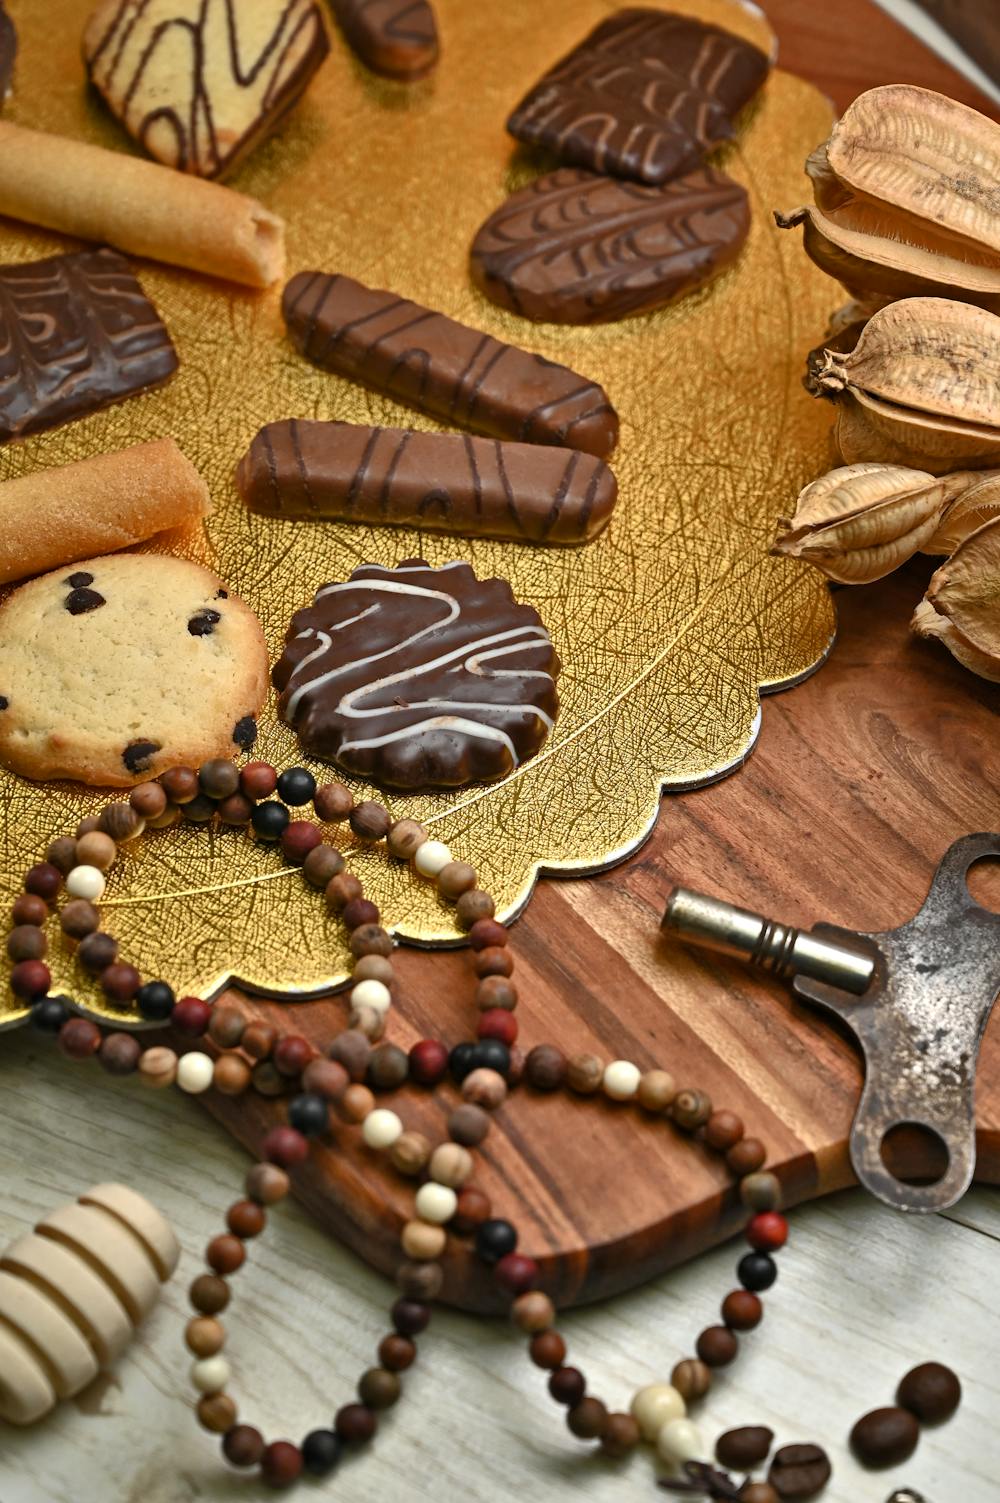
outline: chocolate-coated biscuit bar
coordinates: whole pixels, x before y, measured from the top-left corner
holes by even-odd
[[[439,44],[435,18],[429,0],[331,0],[333,12],[350,46],[367,66],[385,76],[407,82],[421,78],[433,69],[438,59]]]
[[[448,422],[506,440],[570,446],[606,459],[614,449],[618,434],[618,418],[602,387],[561,365],[512,346],[390,292],[369,289],[349,277],[304,271],[290,281],[283,296],[283,311],[293,343],[311,361],[338,374],[362,382]]]
[[[237,486],[251,510],[277,516],[317,518],[417,527],[458,534],[550,544],[577,544],[589,541],[605,526],[617,499],[617,481],[607,465],[595,457],[548,446],[507,443],[467,436],[292,419],[267,425],[257,434],[237,470]]]
[[[507,128],[518,140],[554,151],[564,162],[650,184],[661,184],[698,163],[711,148],[733,136],[733,118],[765,81],[771,63],[760,49],[727,31],[691,17],[640,8],[620,10],[597,27],[532,88],[510,116]]]

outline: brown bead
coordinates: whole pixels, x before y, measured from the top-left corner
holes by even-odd
[[[525,1081],[535,1089],[543,1091],[552,1091],[560,1088],[566,1082],[568,1070],[568,1062],[564,1053],[553,1045],[542,1044],[534,1047],[526,1056],[524,1075]]]
[[[460,928],[469,929],[480,920],[493,918],[495,911],[495,905],[491,896],[479,889],[472,889],[463,893],[458,899],[456,905],[456,918]]]
[[[407,1298],[428,1302],[433,1301],[439,1295],[443,1282],[443,1271],[439,1263],[433,1262],[416,1263],[405,1261],[398,1266],[395,1277],[397,1286]]]
[[[356,1030],[346,1030],[331,1043],[327,1051],[329,1057],[339,1062],[345,1069],[353,1082],[361,1082],[365,1079],[371,1052],[371,1047],[366,1037]]]
[[[128,800],[130,807],[145,821],[155,819],[163,815],[167,808],[168,801],[167,796],[161,784],[154,782],[147,782],[138,785],[131,790]]]
[[[355,805],[349,815],[349,825],[356,838],[367,841],[378,841],[386,838],[392,823],[391,816],[383,805],[374,801],[364,801]]]
[[[185,1332],[185,1341],[188,1348],[195,1356],[202,1359],[217,1354],[225,1344],[225,1330],[221,1323],[212,1317],[200,1316],[192,1318],[188,1323]]]
[[[229,1208],[226,1219],[229,1230],[238,1238],[242,1240],[252,1239],[262,1232],[266,1224],[266,1214],[258,1202],[251,1199],[237,1201]]]
[[[384,1368],[372,1368],[364,1373],[358,1383],[358,1392],[361,1402],[369,1408],[378,1411],[392,1407],[398,1400],[402,1391],[401,1381],[395,1373]]]
[[[563,1366],[567,1352],[566,1344],[560,1333],[553,1329],[546,1329],[534,1335],[529,1345],[530,1360],[540,1368],[553,1371]]]
[[[303,1460],[301,1450],[289,1441],[280,1440],[266,1445],[260,1460],[260,1477],[268,1486],[279,1489],[286,1488],[298,1479],[303,1469]]]
[[[311,885],[321,889],[326,887],[330,881],[344,871],[345,861],[339,850],[329,844],[321,843],[307,853],[302,868],[304,875]]]
[[[396,976],[391,961],[385,956],[374,954],[368,954],[357,959],[352,972],[352,983],[357,983],[370,979],[377,980],[390,987]]]
[[[480,1011],[487,1011],[497,1008],[512,1011],[516,1008],[518,999],[518,990],[509,978],[495,975],[480,979],[476,988],[476,1004]]]
[[[76,863],[80,865],[91,865],[104,872],[109,871],[117,856],[117,847],[111,836],[96,829],[82,837],[76,844]]]
[[[318,786],[313,798],[313,806],[318,818],[327,823],[339,823],[348,817],[354,805],[353,796],[345,785],[336,782]]]
[[[51,841],[46,851],[46,861],[57,868],[64,876],[77,864],[76,851],[76,841],[73,837],[62,836]]]
[[[362,1084],[352,1083],[335,1105],[338,1116],[345,1122],[356,1125],[362,1123],[375,1107],[375,1099],[370,1089]]]
[[[77,958],[87,971],[97,975],[114,963],[118,949],[117,941],[111,935],[99,930],[81,940],[77,952]]]
[[[210,799],[205,795],[201,794],[181,806],[181,816],[186,821],[198,824],[206,824],[214,817],[217,807],[214,801]]]
[[[173,1084],[176,1079],[178,1062],[177,1055],[173,1050],[163,1046],[157,1046],[144,1051],[139,1059],[138,1070],[140,1083],[155,1089],[165,1088]]]
[[[636,1094],[639,1104],[647,1111],[654,1113],[664,1113],[671,1104],[676,1093],[676,1084],[672,1075],[666,1071],[655,1069],[643,1072],[640,1078]]]
[[[670,1109],[672,1120],[685,1131],[693,1131],[707,1122],[712,1113],[712,1103],[706,1093],[692,1089],[683,1089],[675,1096]]]
[[[683,1359],[673,1369],[670,1380],[673,1387],[679,1392],[687,1404],[705,1396],[711,1387],[712,1379],[711,1371],[703,1362],[693,1359]]]
[[[160,776],[159,781],[169,800],[174,804],[183,805],[191,801],[199,794],[200,786],[197,773],[191,768],[182,766],[170,769]]]
[[[76,1017],[68,1020],[59,1031],[57,1042],[60,1050],[66,1057],[77,1060],[82,1060],[90,1057],[96,1053],[102,1043],[102,1035],[96,1024],[84,1018]]]
[[[197,1403],[197,1417],[203,1428],[214,1433],[224,1434],[230,1430],[237,1421],[237,1407],[233,1399],[224,1392],[202,1396]]]
[[[777,1210],[781,1203],[781,1186],[777,1176],[770,1172],[759,1171],[742,1178],[740,1185],[740,1197],[746,1207],[756,1212],[764,1212]]]
[[[449,1224],[450,1230],[461,1236],[471,1235],[481,1223],[490,1218],[492,1207],[489,1197],[475,1185],[467,1185],[458,1192],[456,1210]]]
[[[569,1058],[567,1070],[567,1083],[570,1089],[578,1094],[592,1095],[600,1089],[603,1081],[605,1065],[596,1055],[585,1053]]]
[[[281,1074],[270,1060],[259,1061],[253,1068],[251,1076],[251,1085],[255,1093],[267,1098],[275,1098],[284,1095],[289,1087],[288,1081]]]
[[[428,838],[426,829],[414,820],[400,820],[391,825],[387,838],[388,848],[392,855],[404,860],[411,860],[416,851]]]
[[[719,1325],[704,1329],[697,1339],[696,1350],[698,1358],[708,1367],[713,1369],[727,1365],[733,1361],[738,1353],[738,1342],[736,1337],[728,1327]]]
[[[235,793],[220,801],[216,811],[221,821],[228,826],[235,827],[245,826],[250,822],[254,808],[254,803],[241,793]]]
[[[255,1020],[245,1027],[241,1041],[241,1048],[255,1060],[263,1060],[270,1056],[277,1038],[277,1029],[271,1025]]]
[[[396,1089],[407,1080],[409,1072],[409,1061],[407,1053],[396,1045],[387,1042],[371,1052],[367,1069],[367,1081],[374,1089],[387,1091]]]
[[[393,1333],[384,1337],[378,1348],[378,1358],[383,1367],[393,1372],[403,1371],[409,1368],[416,1359],[417,1351],[415,1343],[409,1338],[399,1334]]]
[[[245,1250],[239,1238],[228,1234],[221,1234],[210,1241],[206,1249],[206,1261],[216,1274],[226,1275],[236,1272],[245,1261]]]
[[[395,1168],[404,1175],[413,1176],[421,1173],[428,1163],[431,1152],[431,1142],[422,1134],[413,1130],[403,1132],[389,1148],[389,1158]]]
[[[240,786],[240,774],[234,763],[226,759],[212,759],[202,764],[199,770],[199,784],[202,794],[216,800],[225,799],[236,793]]]
[[[277,785],[277,773],[272,765],[261,761],[254,761],[244,765],[239,774],[240,792],[254,803],[268,798],[275,792]]]
[[[98,1052],[98,1061],[110,1075],[121,1077],[134,1073],[137,1068],[142,1051],[140,1043],[133,1035],[121,1031],[105,1035]]]
[[[12,906],[11,915],[12,922],[16,925],[27,924],[38,926],[43,925],[47,922],[49,915],[49,908],[45,900],[35,894],[26,893],[18,897]]]
[[[339,1062],[322,1058],[317,1058],[310,1061],[304,1070],[301,1083],[303,1091],[320,1095],[331,1101],[339,1099],[347,1088],[350,1079],[346,1070]]]
[[[513,957],[508,947],[492,946],[475,953],[474,958],[474,970],[478,978],[485,978],[491,976],[499,976],[508,977],[513,973],[514,965]]]
[[[258,1465],[264,1455],[265,1443],[263,1436],[253,1427],[246,1425],[235,1425],[224,1437],[222,1448],[225,1458],[233,1465],[244,1469]]]
[[[107,999],[115,1006],[124,1007],[134,998],[142,983],[140,974],[134,967],[123,963],[116,963],[108,966],[100,974],[100,985]]]
[[[204,1274],[197,1276],[190,1287],[189,1296],[192,1306],[201,1313],[209,1315],[219,1314],[227,1308],[230,1298],[230,1290],[226,1280],[214,1274]]]
[[[25,891],[40,897],[47,902],[52,900],[58,895],[64,877],[58,867],[46,861],[38,863],[30,868],[24,878]]]
[[[216,1005],[213,1009],[208,1029],[208,1037],[222,1049],[233,1049],[239,1046],[247,1026],[247,1018],[236,1008]]]
[[[377,1426],[376,1416],[369,1407],[361,1404],[349,1404],[338,1410],[334,1418],[334,1428],[339,1437],[349,1444],[363,1444],[369,1441],[375,1433]]]
[[[468,939],[473,952],[477,952],[490,948],[506,946],[509,942],[509,935],[505,926],[492,919],[484,919],[476,923],[469,932]]]
[[[755,1328],[763,1318],[763,1304],[757,1295],[748,1290],[738,1289],[728,1294],[722,1303],[721,1312],[724,1323],[734,1331],[747,1331]]]
[[[586,1391],[586,1379],[580,1371],[571,1367],[563,1367],[552,1374],[548,1385],[550,1394],[556,1402],[572,1407],[581,1401]]]
[[[46,935],[37,925],[19,925],[12,930],[7,939],[6,947],[7,953],[12,962],[17,963],[26,960],[37,960],[45,956],[48,947]]]
[[[318,827],[310,821],[296,820],[288,824],[280,835],[279,842],[282,854],[290,864],[301,865],[309,853],[314,849],[318,849],[321,843],[321,833]]]
[[[705,1125],[704,1132],[704,1140],[709,1147],[716,1151],[725,1153],[744,1137],[744,1123],[735,1113],[725,1110],[720,1110],[712,1113]]]
[[[466,862],[452,861],[440,871],[436,880],[439,891],[444,898],[450,901],[456,901],[465,893],[474,888],[477,874],[475,868]]]
[[[136,837],[142,833],[145,822],[127,802],[117,801],[106,806],[100,815],[97,828],[117,843],[123,843]]]
[[[454,1141],[466,1147],[474,1147],[481,1143],[488,1134],[491,1123],[487,1114],[480,1106],[470,1103],[463,1103],[452,1111],[448,1117],[447,1128],[450,1138]]]
[[[84,835],[97,829],[99,820],[99,816],[95,814],[86,817],[80,820],[75,831],[75,837],[78,841]]]
[[[552,1301],[548,1295],[536,1290],[520,1295],[514,1302],[512,1308],[512,1318],[521,1330],[532,1335],[546,1331],[552,1326],[555,1318],[555,1310]]]
[[[289,1193],[290,1181],[288,1174],[278,1166],[265,1162],[260,1162],[252,1167],[246,1176],[245,1185],[247,1197],[265,1206],[269,1206],[278,1203]]]
[[[640,1439],[640,1430],[637,1422],[631,1414],[620,1412],[608,1414],[605,1428],[601,1440],[601,1451],[612,1459],[620,1459],[628,1455],[638,1446]]]
[[[159,830],[169,828],[178,822],[182,817],[179,806],[168,803],[162,814],[145,820],[147,829]]]
[[[98,930],[100,921],[99,912],[93,904],[84,899],[73,899],[66,904],[60,914],[60,924],[63,931],[69,938],[80,941]]]
[[[474,1166],[472,1157],[468,1150],[455,1143],[440,1143],[431,1154],[429,1170],[430,1176],[435,1182],[457,1190],[470,1179]]]
[[[276,1068],[282,1075],[291,1079],[299,1079],[309,1062],[317,1056],[314,1046],[303,1035],[285,1034],[278,1039],[272,1052],[272,1058]]]
[[[726,1153],[726,1163],[734,1175],[741,1177],[754,1173],[762,1167],[766,1160],[766,1149],[760,1141],[746,1136]]]
[[[249,1089],[252,1081],[252,1072],[250,1066],[243,1059],[236,1055],[222,1055],[215,1063],[213,1074],[213,1086],[222,1095],[233,1097],[241,1095]]]
[[[327,884],[325,890],[325,897],[328,905],[333,911],[342,912],[350,902],[363,896],[363,887],[358,878],[351,873],[345,871],[332,878]]]
[[[515,1044],[509,1047],[509,1062],[506,1074],[508,1089],[514,1089],[523,1081],[526,1057],[524,1052],[519,1045]]]
[[[385,957],[391,954],[394,948],[394,940],[378,923],[366,923],[354,929],[350,936],[349,947],[353,956],[358,959],[370,954]]]
[[[477,1068],[470,1072],[461,1084],[461,1093],[464,1100],[479,1106],[490,1112],[498,1110],[507,1098],[507,1086],[503,1076],[496,1071],[488,1068]]]
[[[569,1410],[566,1417],[568,1427],[573,1435],[581,1439],[597,1439],[603,1436],[608,1420],[608,1413],[605,1405],[601,1400],[591,1396],[585,1396]]]

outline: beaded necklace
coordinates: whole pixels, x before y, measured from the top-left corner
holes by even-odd
[[[278,774],[269,764],[214,760],[199,769],[175,768],[50,844],[45,861],[31,868],[12,912],[10,984],[37,1029],[54,1036],[62,1053],[75,1061],[94,1057],[112,1075],[136,1074],[150,1087],[237,1095],[250,1088],[274,1097],[289,1092],[286,1122],[267,1133],[240,1198],[227,1211],[226,1229],[206,1247],[207,1268],[190,1287],[194,1315],[186,1329],[199,1422],[222,1437],[223,1455],[237,1467],[256,1467],[271,1486],[289,1486],[303,1471],[325,1476],[346,1448],[372,1441],[380,1412],[394,1405],[442,1284],[441,1258],[449,1233],[468,1239],[511,1304],[512,1321],[529,1337],[529,1360],[544,1371],[572,1434],[616,1458],[630,1453],[641,1440],[652,1442],[663,1459],[694,1476],[707,1457],[701,1435],[686,1412],[710,1390],[714,1372],[737,1357],[740,1337],[763,1318],[761,1295],[778,1276],[773,1254],[788,1240],[778,1180],[763,1169],[767,1152],[731,1111],[715,1110],[704,1092],[677,1088],[668,1072],[584,1055],[570,1059],[552,1044],[518,1049],[517,995],[506,927],[495,920],[493,900],[476,885],[476,872],[412,820],[395,821],[378,802],[357,803],[341,783],[319,786],[305,767]],[[568,1359],[537,1261],[519,1252],[516,1226],[493,1215],[489,1199],[472,1181],[474,1150],[489,1134],[490,1116],[520,1082],[545,1093],[561,1089],[638,1105],[723,1156],[750,1214],[735,1287],[722,1302],[721,1323],[706,1327],[667,1381],[639,1389],[626,1412],[610,1412]],[[230,1301],[229,1280],[291,1184],[289,1174],[308,1157],[310,1140],[329,1130],[332,1113],[404,1174],[418,1179],[413,1216],[403,1227],[392,1328],[378,1346],[378,1363],[358,1380],[358,1400],[338,1409],[331,1428],[312,1430],[301,1443],[266,1441],[254,1427],[238,1422],[220,1317]],[[99,902],[120,844],[182,819],[205,824],[217,817],[223,824],[251,827],[258,841],[275,843],[348,928],[353,961],[348,1027],[320,1054],[305,1038],[246,1020],[239,1011],[176,995],[166,981],[147,980],[118,957],[116,940],[100,929]],[[322,823],[348,822],[358,840],[381,842],[452,903],[471,944],[479,1016],[475,1039],[453,1046],[426,1038],[406,1052],[382,1040],[391,1003],[393,941],[357,879],[314,821],[291,816],[309,802]],[[182,1054],[163,1044],[143,1048],[133,1033],[103,1030],[50,991],[44,925],[62,889],[61,928],[112,1006],[136,1009],[145,1022],[165,1024],[190,1047]],[[434,1146],[375,1098],[410,1081],[432,1089],[450,1075],[463,1099],[447,1116],[447,1138]],[[757,1503],[778,1499],[768,1484],[755,1484]]]

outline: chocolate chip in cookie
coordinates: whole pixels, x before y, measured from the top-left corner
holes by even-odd
[[[98,592],[87,587],[73,588],[66,599],[65,605],[68,612],[75,616],[91,612],[106,604],[105,598]]]
[[[211,635],[221,618],[219,613],[209,608],[205,608],[196,613],[188,622],[188,632],[193,636],[199,637]]]
[[[137,740],[130,743],[122,753],[122,759],[129,772],[133,774],[138,774],[149,770],[153,755],[161,749],[161,743],[147,740]]]

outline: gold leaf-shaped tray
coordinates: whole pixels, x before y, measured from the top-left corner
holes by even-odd
[[[500,574],[543,615],[563,660],[561,716],[543,752],[502,784],[461,793],[387,798],[394,816],[416,816],[476,867],[504,917],[519,911],[539,873],[589,873],[636,850],[655,822],[662,788],[688,788],[736,767],[754,743],[761,690],[793,683],[821,662],[833,635],[829,590],[816,572],[767,557],[775,519],[823,464],[829,420],[800,388],[801,357],[828,314],[832,285],[771,222],[771,209],[801,200],[805,154],[829,132],[830,107],[810,85],[776,71],[721,164],[750,189],[754,226],[742,261],[713,286],[668,310],[595,329],[531,325],[493,307],[470,284],[467,246],[485,216],[539,169],[505,134],[504,118],[527,84],[610,10],[609,0],[548,0],[542,23],[537,0],[437,0],[443,56],[436,74],[412,88],[377,80],[360,66],[334,31],[332,52],[302,104],[234,180],[287,218],[290,272],[320,266],[395,290],[571,366],[604,383],[621,416],[618,509],[607,532],[586,549],[555,550],[359,526],[274,520],[246,514],[234,489],[233,468],[260,424],[289,416],[433,427],[433,422],[304,363],[284,338],[279,289],[259,296],[146,262],[141,278],[171,329],[182,361],[179,373],[165,389],[0,452],[2,478],[170,433],[206,476],[216,507],[203,535],[159,542],[208,563],[259,612],[274,656],[293,610],[363,561],[468,559],[480,575]],[[138,840],[114,869],[106,895],[107,923],[143,975],[168,977],[180,992],[216,993],[230,977],[260,991],[301,996],[328,990],[346,977],[344,935],[297,874],[240,832],[184,826]],[[11,119],[129,151],[133,145],[87,89],[78,44],[92,0],[10,0],[21,43]],[[68,784],[34,786],[0,771],[3,906],[50,840],[102,805],[103,796]],[[383,851],[354,850],[350,858],[396,934],[419,943],[458,942],[451,911]],[[675,0],[674,7],[772,44],[760,12],[729,0]],[[0,220],[0,262],[16,262],[70,248],[63,238]],[[298,760],[294,736],[277,722],[269,704],[256,753],[284,767]],[[54,954],[54,981],[100,1012],[66,954]],[[19,1020],[11,1003],[0,999],[0,1024]]]

